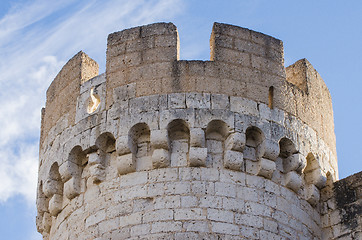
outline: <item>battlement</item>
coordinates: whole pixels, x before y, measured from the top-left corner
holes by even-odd
[[[308,123],[328,144],[335,151],[335,144],[332,103],[329,92],[322,79],[307,60],[301,60],[286,69],[284,68],[283,45],[281,41],[272,37],[240,27],[225,24],[215,23],[212,30],[210,41],[211,61],[189,61],[179,60],[179,43],[177,29],[172,23],[158,23],[149,25],[133,28],[110,34],[108,38],[106,76],[107,81],[105,102],[108,110],[114,102],[113,88],[136,82],[136,96],[143,96],[176,92],[186,92],[217,93],[248,98],[286,111]],[[82,83],[98,74],[98,65],[84,53],[78,53],[66,64],[48,89],[47,96],[46,120],[44,128],[48,131],[65,113],[69,113],[69,124],[74,124],[75,99],[79,96],[79,88]]]
[[[38,229],[46,238],[63,239],[72,238],[85,239],[99,237],[121,239],[146,235],[170,238],[180,235],[183,240],[194,235],[183,235],[203,229],[206,238],[218,233],[221,237],[246,235],[245,230],[257,238],[270,238],[279,234],[291,238],[297,235],[301,238],[321,239],[323,226],[320,222],[323,193],[328,192],[327,183],[338,178],[332,105],[329,91],[320,76],[307,60],[303,59],[284,69],[283,45],[280,40],[248,29],[215,22],[210,39],[210,61],[187,61],[179,59],[179,41],[176,27],[171,23],[156,23],[110,34],[108,38],[106,72],[98,75],[98,64],[81,51],[67,62],[48,89],[46,106],[42,114],[42,123],[38,193]],[[68,221],[73,223],[69,232],[63,230]],[[286,224],[289,230],[281,231]],[[174,233],[164,233],[168,228]],[[106,201],[107,207],[99,207]]]

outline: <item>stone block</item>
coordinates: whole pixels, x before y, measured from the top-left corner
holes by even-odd
[[[256,156],[256,150],[255,148],[246,146],[243,152],[244,156],[244,159],[246,159],[256,162],[258,160]]]
[[[189,163],[190,167],[205,167],[206,165],[207,152],[207,148],[194,147],[190,147],[189,156]]]
[[[76,176],[80,175],[80,167],[76,164],[68,160],[59,166],[59,172],[61,176],[63,182],[65,182],[67,181],[74,176],[74,177],[78,177]]]
[[[43,187],[43,191],[44,193],[47,197],[51,197],[55,194],[62,194],[62,184],[59,179],[59,181],[51,179],[47,179],[44,183]]]
[[[103,221],[99,223],[99,228],[100,232],[106,233],[107,232],[111,232],[109,231],[114,230],[118,228],[119,226],[119,218],[113,218],[115,219],[110,219]]]
[[[178,169],[174,168],[161,168],[159,169],[155,169],[151,171],[149,171],[148,176],[148,180],[151,182],[164,182],[173,181],[177,180],[178,176]]]
[[[240,212],[240,213],[244,212],[245,208],[244,207],[244,200],[237,198],[225,198],[227,197],[223,198],[223,203],[222,208],[225,210],[230,210],[234,212]]]
[[[294,191],[294,192],[298,192],[298,191],[301,187],[303,182],[301,176],[294,171],[290,171],[292,172],[288,172],[285,176],[285,181],[286,187],[287,187]]]
[[[65,161],[62,165],[59,166],[59,172],[63,182],[64,182],[68,181],[72,176],[76,177],[80,175],[80,169],[79,165],[72,162],[68,160],[69,161]]]
[[[73,177],[68,180],[68,181],[64,183],[64,195],[70,200],[79,195],[81,191],[81,187],[80,183],[81,181],[79,177]]]
[[[39,197],[39,195],[36,201],[37,209],[38,213],[43,213],[48,211],[48,209],[49,199],[45,197]]]
[[[162,196],[154,199],[154,208],[157,209],[170,209],[179,208],[181,205],[181,200],[180,196]]]
[[[191,186],[191,190],[193,194],[197,196],[201,195],[201,196],[209,194],[209,195],[213,195],[215,194],[214,187],[214,183],[210,182],[197,181],[193,181]]]
[[[224,153],[223,145],[222,141],[218,140],[208,139],[206,142],[206,146],[209,150],[210,148],[210,153],[212,150],[212,154],[215,155],[222,155],[223,151]],[[219,137],[218,133],[217,135],[216,133],[216,137]]]
[[[152,158],[152,163],[154,168],[161,168],[168,167],[170,164],[170,155],[168,150],[162,149],[156,149],[153,151]]]
[[[237,51],[233,49],[222,48],[218,48],[217,54],[217,58],[213,60],[217,61],[221,61],[227,63],[235,64],[243,66],[250,66],[250,55],[247,53]]]
[[[127,136],[120,136],[116,141],[116,151],[118,155],[123,155],[127,154],[131,152],[131,149],[129,147],[129,137]]]
[[[125,174],[133,172],[137,171],[136,170],[136,163],[132,153],[128,153],[130,154],[127,154],[120,156],[117,157],[117,168],[118,174],[122,175]]]
[[[243,152],[245,146],[246,138],[245,134],[240,132],[236,132],[230,134],[225,141],[225,149],[232,150],[236,151]]]
[[[172,220],[173,218],[173,210],[171,209],[157,209],[159,210],[155,210],[144,213],[142,217],[144,223],[154,222],[155,221],[159,221]]]
[[[180,238],[176,238],[180,240],[185,239],[198,239],[199,234],[198,236],[196,233],[193,237],[192,232],[209,232],[209,230],[208,223],[204,221],[186,221],[183,223],[183,227],[186,231],[186,235],[181,235]]]
[[[262,71],[268,72],[279,76],[281,77],[285,77],[285,70],[283,64],[280,63],[282,62],[276,62],[266,58],[253,55],[251,55],[251,63],[252,67]]]
[[[45,232],[48,233],[50,232],[50,230],[52,223],[52,215],[51,217],[50,213],[46,212],[43,214],[42,221],[42,227]]]
[[[230,110],[234,112],[238,112],[238,113],[256,116],[259,116],[258,105],[257,107],[257,102],[244,98],[239,97],[235,97],[231,96],[230,99]]]
[[[236,213],[235,216],[235,223],[237,224],[249,226],[257,228],[259,228],[263,226],[263,218],[259,216],[255,216],[250,214],[242,213]]]
[[[122,125],[123,121],[129,121],[129,128],[139,123],[146,123],[151,131],[159,128],[159,111],[146,111],[148,112],[144,112],[136,114],[131,114],[122,118],[120,118],[120,122]],[[121,128],[126,127],[125,126],[120,125],[123,127]],[[124,135],[128,134],[127,132],[126,134],[122,134]],[[122,131],[121,129],[119,130]]]
[[[268,139],[265,139],[261,147],[263,148],[263,157],[267,159],[269,159],[275,161],[277,158],[279,154],[280,150],[278,142],[273,141]]]
[[[208,93],[186,93],[186,107],[189,108],[210,108],[210,94]]]
[[[142,224],[140,225],[136,225],[132,227],[131,228],[131,232],[130,230],[131,236],[135,236],[148,235],[150,232],[151,228],[150,224]]]
[[[186,108],[186,97],[185,93],[172,93],[168,95],[168,108],[173,109],[182,108]]]
[[[41,214],[39,216],[39,213],[36,217],[36,227],[38,232],[41,233],[44,231],[43,226],[43,213]]]
[[[87,228],[91,226],[96,225],[102,221],[106,219],[106,213],[104,209],[102,209],[93,214],[89,216],[85,219],[85,227]]]
[[[306,181],[311,184],[314,184],[318,189],[322,189],[325,186],[327,179],[325,175],[320,168],[317,168],[312,171],[305,174],[306,176]]]
[[[50,200],[49,203],[49,212],[51,215],[52,216],[57,216],[60,211],[62,210],[63,196],[59,194],[54,194]]]
[[[170,182],[172,183],[165,184],[165,194],[168,195],[189,195],[191,191],[191,184],[188,182]]]
[[[234,219],[234,215],[232,211],[223,210],[219,209],[208,209],[207,212],[207,219],[214,221],[220,222],[224,222],[233,223]]]
[[[190,209],[184,208],[186,209],[175,209],[174,215],[174,219],[177,220],[202,220],[206,219],[205,213],[204,213],[203,209],[197,208],[188,208]]]
[[[211,108],[214,109],[222,109],[227,110],[231,107],[230,106],[229,96],[224,94],[211,94]]]
[[[136,162],[136,170],[138,171],[142,171],[151,170],[153,168],[151,158],[151,156],[148,156],[138,157],[138,154],[140,151],[137,153]],[[140,149],[139,147],[138,150]]]
[[[171,122],[174,120],[179,119],[186,121],[186,122],[190,128],[194,127],[195,125],[195,109],[173,109],[169,110],[164,110],[160,112],[160,120],[159,125],[162,126],[166,126]],[[207,110],[205,109],[199,109],[202,110]]]
[[[245,172],[248,173],[252,175],[257,175],[259,171],[259,166],[260,168],[259,162],[247,159],[244,159],[245,165]]]
[[[150,136],[150,142],[153,148],[158,149],[163,149],[168,150],[168,133],[167,129],[163,129],[159,130],[152,130]]]
[[[113,89],[113,100],[115,103],[124,101],[128,101],[130,99],[135,97],[136,95],[136,83],[132,83],[123,86],[117,87]]]
[[[156,222],[152,224],[152,228],[151,233],[168,232],[180,232],[182,229],[182,222],[171,221],[168,221],[164,222]],[[166,236],[156,236],[152,239],[167,239],[169,235],[164,235]]]
[[[228,150],[226,150],[224,156],[224,167],[228,169],[239,171],[243,170],[242,169],[243,163],[243,153],[238,151]]]
[[[268,179],[271,179],[275,170],[276,170],[276,163],[273,161],[266,159],[262,158],[259,163],[259,168],[258,175],[261,176],[262,176]]]
[[[315,205],[319,202],[320,196],[320,192],[318,188],[315,185],[311,184],[309,185],[307,185],[305,189],[305,197],[308,202],[313,206],[317,206]]]
[[[267,206],[263,204],[258,203],[249,201],[250,202],[245,202],[245,213],[251,214],[253,215],[257,215],[265,217],[270,217],[273,211],[273,209],[268,206]]]
[[[154,111],[159,110],[159,102],[158,95],[154,95],[152,96],[144,96],[135,98],[130,100],[129,103],[129,111],[132,115],[144,112],[150,111]],[[147,87],[142,84],[138,83],[137,84],[138,89],[137,93],[139,94],[140,93],[140,89],[139,88],[143,87]],[[148,89],[150,89],[150,83],[146,82],[142,82],[147,85],[148,83]]]
[[[195,127],[206,128],[211,121],[214,120],[221,120],[225,122],[230,129],[229,130],[235,129],[234,128],[234,115],[231,111],[227,110],[217,109],[196,109],[195,112]]]
[[[236,225],[229,223],[217,222],[213,222],[211,223],[212,231],[216,233],[235,235],[239,235],[240,234],[239,227]]]
[[[207,181],[214,182],[219,180],[219,171],[218,169],[210,168],[201,168],[200,171],[200,176],[202,181]]]
[[[188,154],[187,156],[188,148],[188,143],[183,141],[175,140],[177,141],[172,141],[172,145],[173,147],[170,157],[171,167],[184,167],[188,165]]]
[[[88,155],[88,164],[91,166],[99,164],[102,164],[103,162],[102,156],[99,154],[97,153],[99,152],[94,152]]]
[[[92,181],[92,182],[97,184],[101,182],[105,179],[105,167],[101,164],[95,164],[91,166],[90,166],[89,170],[90,174],[90,178]]]
[[[197,207],[199,202],[198,199],[198,197],[194,196],[182,196],[181,199],[181,207],[184,208]]]
[[[200,207],[207,208],[220,208],[222,207],[223,197],[213,196],[205,196],[200,198]]]
[[[236,185],[231,183],[216,182],[215,185],[215,193],[217,196],[234,197],[236,196]]]
[[[201,128],[191,128],[190,131],[190,147],[194,147],[203,148],[205,147],[205,133],[203,129]]]
[[[291,171],[295,171],[299,173],[303,170],[306,164],[306,159],[302,154],[296,153],[298,154],[293,154],[283,160],[283,163],[284,173],[287,173]]]
[[[122,187],[120,188],[127,187],[137,185],[143,185],[147,183],[148,179],[148,173],[145,171],[141,171],[143,172],[135,172],[120,176],[120,182],[118,186]]]

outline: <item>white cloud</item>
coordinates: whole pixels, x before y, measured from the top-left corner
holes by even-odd
[[[51,81],[64,63],[80,50],[84,50],[104,68],[107,34],[128,27],[159,21],[164,21],[179,13],[182,9],[182,0],[155,0],[149,1],[143,0],[125,1],[77,1],[73,0],[55,1],[35,0],[37,1],[28,1],[23,5],[16,6],[0,20],[0,114],[0,124],[3,128],[0,132],[0,201],[5,201],[11,197],[20,194],[34,204],[38,162],[38,143],[40,123],[40,112],[45,103],[45,92]]]
[[[35,1],[15,4],[11,9],[0,21],[0,39],[8,39],[19,30],[22,30],[27,27],[41,20],[50,15],[56,11],[74,1],[75,0],[69,0],[57,1],[53,2],[44,0],[37,0]]]

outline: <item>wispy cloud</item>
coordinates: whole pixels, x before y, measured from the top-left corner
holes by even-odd
[[[15,4],[11,9],[0,21],[0,39],[11,39],[10,37],[14,35],[17,31],[22,30],[31,25],[41,20],[74,1],[75,0],[66,0],[53,2],[42,0],[35,0],[37,1],[19,3]]]
[[[38,163],[38,142],[40,123],[40,110],[45,102],[45,92],[50,83],[65,62],[80,50],[84,50],[101,65],[101,71],[104,71],[106,43],[107,34],[128,27],[158,21],[166,21],[182,11],[182,0],[175,0],[93,1],[77,1],[73,0],[55,1],[35,0],[37,1],[28,1],[21,5],[14,6],[0,21],[0,113],[0,124],[3,128],[0,132],[0,201],[5,201],[12,196],[20,194],[33,203],[35,199],[35,193]]]

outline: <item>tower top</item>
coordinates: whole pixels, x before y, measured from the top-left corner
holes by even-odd
[[[176,26],[171,23],[157,23],[133,28],[113,33],[108,36],[106,73],[106,97],[105,101],[107,110],[114,102],[113,87],[134,83],[136,97],[182,92],[217,93],[247,98],[286,111],[311,126],[335,153],[335,139],[332,103],[329,91],[319,74],[307,60],[303,59],[286,68],[284,66],[284,57],[282,41],[267,35],[237,26],[219,23],[214,23],[210,40],[210,61],[191,61],[179,60],[179,40]],[[45,131],[53,127],[56,121],[66,113],[70,113],[69,124],[74,124],[75,100],[79,94],[80,85],[98,74],[98,64],[81,51],[73,57],[62,69],[49,88],[47,94],[47,108],[49,113]],[[269,96],[272,88],[274,97]]]
[[[214,24],[210,40],[210,61],[188,61],[179,59],[179,41],[176,27],[171,23],[157,23],[112,33],[108,36],[106,72],[98,75],[98,64],[81,51],[67,62],[47,90],[46,106],[43,110],[40,146],[40,160],[37,203],[38,209],[37,227],[46,239],[119,239],[144,237],[174,239],[225,237],[251,237],[269,239],[279,235],[289,238],[320,239],[324,225],[320,225],[321,207],[326,201],[323,194],[331,192],[327,185],[338,178],[332,105],[329,91],[318,73],[305,58],[288,67],[284,67],[283,45],[280,40],[245,28],[219,23]]]

